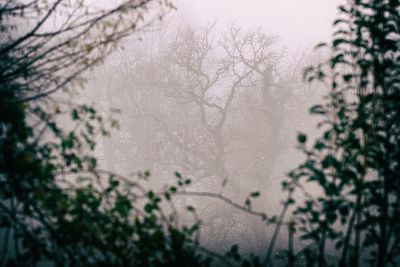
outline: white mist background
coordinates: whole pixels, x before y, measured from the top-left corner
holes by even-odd
[[[286,46],[291,50],[296,50],[300,48],[312,47],[321,42],[329,42],[333,31],[332,24],[337,13],[337,8],[344,0],[333,0],[188,0],[181,0],[176,3],[178,15],[183,15],[198,24],[204,24],[210,21],[214,21],[222,25],[234,22],[238,25],[247,28],[261,27],[269,34],[278,36],[282,44]]]
[[[88,95],[84,91],[89,103],[95,103],[99,110],[108,110],[112,108],[121,108],[122,114],[120,122],[122,129],[111,134],[112,142],[106,141],[115,144],[129,134],[129,129],[135,129],[134,118],[137,114],[127,114],[126,102],[128,98],[121,93],[120,88],[126,87],[126,81],[119,80],[117,73],[129,68],[130,59],[134,65],[136,47],[143,45],[158,47],[157,43],[167,42],[169,36],[174,34],[175,30],[186,25],[201,28],[211,23],[215,23],[214,32],[216,36],[228,29],[229,25],[234,24],[245,31],[260,28],[267,34],[278,37],[276,46],[286,49],[288,54],[301,54],[305,52],[311,54],[314,46],[321,42],[331,42],[333,30],[332,24],[337,15],[337,7],[344,1],[323,0],[179,0],[173,2],[178,9],[169,13],[162,20],[157,22],[147,31],[137,33],[122,43],[125,49],[118,49],[106,60],[104,65],[90,74],[87,88]],[[296,131],[293,132],[291,139],[293,143],[293,149],[282,157],[271,178],[268,188],[259,188],[254,184],[254,190],[261,191],[261,198],[254,201],[253,207],[257,210],[273,215],[279,213],[281,208],[280,202],[286,197],[286,193],[282,191],[281,186],[282,179],[289,170],[297,166],[295,162],[302,162],[302,154],[295,149]],[[223,232],[228,243],[237,242],[251,250],[255,248],[252,243],[255,235],[267,231],[267,237],[261,241],[268,245],[272,227],[264,229],[262,222],[254,222],[243,214],[232,228]],[[152,175],[152,185],[159,188],[163,184],[174,178],[172,169],[166,176],[165,168],[161,165],[151,170],[151,166],[146,166],[142,169],[131,168],[113,170],[121,173],[128,174],[149,169]],[[306,118],[303,129],[297,129],[315,136],[315,118],[309,118],[306,107],[302,110],[298,110],[299,117]],[[217,236],[207,236],[207,230],[203,232],[205,244],[215,249],[218,243],[212,242],[222,238]],[[106,166],[112,166],[106,162],[104,146],[100,140],[99,145],[99,152],[100,163]],[[134,162],[137,155],[134,144],[132,144],[132,157],[120,158],[116,152],[113,161],[128,160]],[[189,198],[183,202],[187,204],[201,205],[203,200]],[[315,93],[315,98],[311,102],[320,103],[323,90]],[[241,204],[245,203],[243,196],[234,196],[233,200]],[[241,181],[246,188],[254,182],[249,179]],[[221,219],[217,223],[228,226],[232,222]],[[286,229],[282,229],[281,242],[285,242]],[[214,209],[226,209],[224,205],[216,204]],[[251,251],[263,254],[266,250],[259,247],[260,251]],[[107,96],[121,100],[112,102]],[[253,227],[259,228],[253,232],[247,231]],[[109,146],[108,151],[112,151],[114,147]],[[221,252],[227,248],[220,246]],[[182,173],[183,176],[189,176],[189,173]],[[207,218],[208,214],[200,214]],[[214,191],[213,188],[205,188],[209,190]],[[227,192],[228,197],[233,196]],[[128,117],[133,118],[130,122]],[[152,109],[151,104],[148,109]],[[116,146],[125,146],[121,144]]]

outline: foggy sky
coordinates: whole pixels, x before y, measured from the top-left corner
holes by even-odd
[[[175,3],[178,9],[177,13],[183,14],[192,20],[202,24],[212,21],[216,21],[220,25],[226,24],[234,22],[238,25],[247,28],[262,27],[268,33],[280,37],[280,43],[292,50],[307,47],[312,47],[321,42],[325,42],[331,40],[332,30],[332,23],[337,13],[337,6],[344,0],[180,0]]]
[[[150,38],[142,43],[145,51],[154,57],[155,61],[146,61],[146,57],[134,56],[141,51],[127,42],[128,50],[122,50],[105,65],[102,73],[98,72],[92,86],[97,93],[99,87],[112,88],[112,94],[105,95],[110,107],[122,108],[121,131],[112,135],[114,141],[104,140],[104,161],[109,169],[127,173],[149,169],[154,179],[154,185],[160,186],[169,181],[173,172],[178,171],[195,181],[191,186],[192,191],[207,191],[218,190],[238,203],[243,203],[249,192],[261,191],[261,197],[252,206],[270,215],[280,212],[281,200],[287,196],[281,189],[282,179],[290,169],[294,168],[301,159],[295,148],[296,131],[309,132],[303,128],[310,128],[311,122],[307,112],[308,107],[319,98],[320,91],[303,84],[294,76],[286,81],[275,76],[275,82],[286,86],[284,92],[293,92],[285,96],[286,101],[276,101],[277,106],[267,99],[279,99],[280,94],[271,87],[263,89],[255,84],[252,92],[245,94],[243,90],[235,95],[234,101],[228,113],[228,120],[218,136],[205,130],[196,101],[182,101],[179,96],[193,96],[198,88],[187,86],[194,83],[186,83],[188,77],[179,75],[191,69],[180,68],[174,74],[173,59],[179,58],[179,53],[173,57],[162,57],[169,54],[163,50],[173,47],[167,43],[177,38],[167,38],[175,35],[174,29],[185,28],[186,24],[191,25],[201,33],[205,25],[216,22],[213,32],[216,42],[221,41],[218,33],[228,29],[227,24],[234,23],[245,31],[260,27],[265,34],[279,36],[275,51],[286,51],[282,46],[287,47],[290,53],[284,53],[282,60],[289,60],[289,64],[281,64],[286,67],[296,63],[290,61],[292,52],[301,49],[309,52],[310,48],[321,42],[329,42],[332,34],[332,23],[337,13],[337,7],[342,0],[172,0],[177,8],[156,25],[154,33],[160,38]],[[235,213],[223,206],[213,205],[214,209],[210,209],[207,202],[197,202],[199,213],[216,231],[203,227],[201,241],[209,248],[222,250],[229,249],[229,244],[238,243],[248,250],[257,253],[265,253],[272,228],[265,229],[263,222],[234,217]],[[218,98],[213,87],[210,92],[215,98],[206,99],[214,104],[226,103],[226,98]],[[168,86],[153,85],[150,81],[174,81],[176,77],[179,81]],[[193,94],[171,94],[174,90],[178,92],[191,88]],[[218,119],[218,110],[208,108],[207,111]],[[185,165],[181,155],[186,155],[191,164]],[[152,49],[153,43],[160,43],[161,50]],[[204,69],[211,78],[215,73],[212,69]],[[229,180],[227,188],[221,185],[226,176]],[[185,46],[182,38],[181,50],[192,51]],[[233,230],[226,227],[233,222],[237,223]],[[157,69],[160,75],[172,75],[162,79],[158,78]],[[185,151],[173,144],[184,144]],[[291,71],[285,70],[281,74],[290,76]],[[221,149],[215,145],[220,139]],[[231,231],[229,237],[222,234]],[[218,215],[224,211],[229,211],[222,216]],[[173,88],[168,93],[165,88]],[[262,90],[270,92],[262,95]],[[146,32],[137,34],[146,36]],[[219,155],[214,151],[223,151]],[[297,71],[301,72],[302,64]]]

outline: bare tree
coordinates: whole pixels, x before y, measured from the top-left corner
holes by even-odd
[[[2,1],[0,5],[0,15],[2,36],[0,42],[1,67],[2,79],[11,83],[16,81],[22,89],[23,95],[19,97],[21,103],[48,96],[72,83],[79,84],[84,81],[83,73],[88,69],[101,62],[119,40],[144,27],[150,23],[151,19],[144,19],[144,15],[151,6],[156,4],[160,6],[160,15],[164,14],[171,4],[167,2],[147,0],[134,0],[122,1],[116,5],[102,5],[88,4],[85,0],[73,1],[55,0],[49,1],[39,0],[31,1]]]
[[[130,170],[151,169],[162,180],[176,170],[193,179],[196,188],[209,190],[245,199],[248,190],[264,190],[271,182],[274,168],[279,158],[290,144],[287,140],[288,115],[299,80],[300,60],[296,61],[296,67],[289,69],[286,63],[285,50],[276,47],[277,37],[266,35],[261,29],[247,32],[232,24],[222,35],[217,35],[213,23],[201,29],[186,27],[163,39],[165,45],[159,45],[157,54],[135,47],[136,54],[130,59],[126,56],[114,62],[119,66],[123,65],[116,77],[118,82],[110,81],[124,92],[124,99],[110,95],[107,99],[111,100],[112,104],[123,108],[122,120],[127,127],[122,131],[118,140],[125,139],[136,147],[119,146],[113,141],[108,140],[108,157],[118,158],[117,169],[129,168]],[[211,209],[204,205],[208,219],[218,221],[221,217],[221,211],[215,208]],[[254,236],[265,236],[265,230],[262,226],[261,231]],[[244,218],[236,218],[237,225],[242,224]],[[104,70],[102,77],[106,81],[108,76]],[[154,38],[145,44],[153,46]],[[236,216],[227,210],[226,216]],[[111,147],[114,151],[118,148],[119,152],[110,153]],[[255,225],[248,225],[249,229]]]

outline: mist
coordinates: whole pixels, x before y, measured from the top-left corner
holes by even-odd
[[[121,0],[117,1],[21,0],[0,3],[0,199],[0,266],[355,266],[399,266],[400,182],[400,89],[399,85],[400,67],[400,1],[390,0],[381,1],[209,0]]]
[[[260,197],[251,202],[251,209],[265,213],[270,217],[278,214],[288,193],[282,191],[282,182],[289,171],[297,166],[305,158],[296,147],[296,137],[299,131],[316,135],[314,118],[309,116],[308,110],[311,105],[319,102],[328,89],[324,84],[303,82],[303,71],[307,66],[321,62],[329,56],[323,51],[314,51],[313,47],[321,41],[330,41],[331,23],[336,13],[337,2],[308,1],[304,2],[288,1],[254,2],[238,1],[197,1],[189,2],[177,1],[177,9],[147,29],[122,42],[123,48],[113,52],[102,66],[91,73],[85,91],[89,103],[96,103],[97,108],[104,111],[119,110],[115,115],[121,128],[100,141],[96,153],[103,167],[128,176],[135,176],[146,171],[150,172],[149,186],[161,190],[174,181],[176,172],[191,180],[188,190],[220,194],[243,205],[251,192],[260,192]],[[253,217],[218,200],[198,197],[181,197],[175,204],[183,213],[180,219],[182,224],[190,224],[194,221],[183,212],[186,205],[194,205],[202,221],[201,242],[205,247],[221,253],[229,250],[232,244],[238,244],[242,252],[264,256],[275,225],[267,225],[258,217]],[[286,233],[279,236],[278,243],[285,247]],[[305,245],[297,243],[298,248]]]

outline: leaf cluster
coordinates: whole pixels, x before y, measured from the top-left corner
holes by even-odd
[[[322,136],[316,139],[313,144],[309,144],[305,134],[298,135],[299,147],[307,157],[306,161],[290,173],[290,179],[284,183],[284,187],[289,190],[301,189],[305,193],[306,201],[298,204],[295,213],[297,219],[296,227],[302,234],[300,238],[313,241],[315,248],[311,262],[323,267],[328,263],[326,248],[330,243],[334,243],[339,260],[335,263],[341,266],[358,265],[368,262],[374,266],[397,266],[399,258],[399,216],[400,186],[398,176],[400,172],[399,136],[400,122],[400,89],[398,79],[400,72],[399,44],[400,6],[399,1],[371,1],[351,1],[348,5],[340,7],[342,17],[334,22],[336,30],[332,44],[333,55],[328,65],[331,76],[331,90],[324,104],[312,107],[310,112],[324,118],[319,126],[324,130]],[[320,75],[321,66],[307,69],[308,80],[326,79],[328,75]],[[316,195],[306,190],[306,184],[315,184],[322,194]]]

